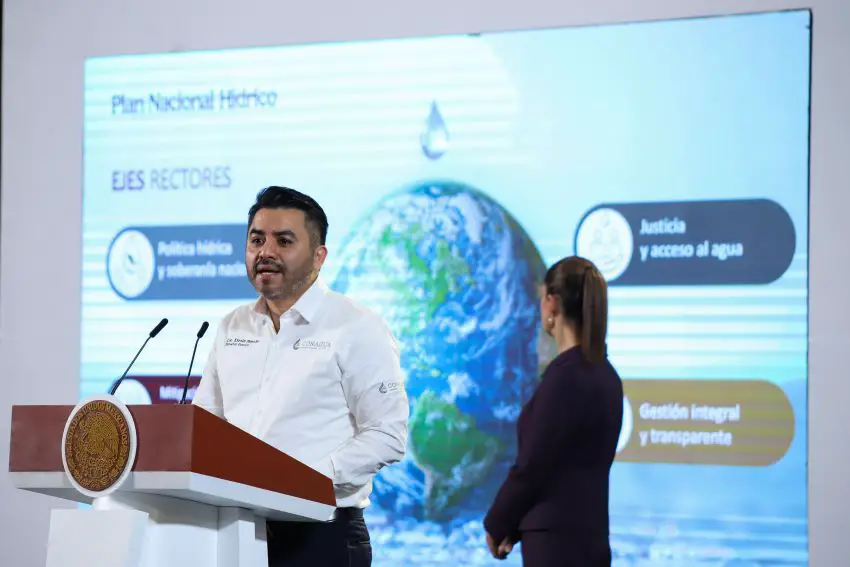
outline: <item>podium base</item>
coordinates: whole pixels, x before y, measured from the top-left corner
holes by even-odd
[[[78,510],[57,509],[51,512],[47,554],[47,567],[268,567],[265,519],[248,510],[237,508],[225,508],[156,495],[123,493],[119,495],[96,499],[90,509]]]

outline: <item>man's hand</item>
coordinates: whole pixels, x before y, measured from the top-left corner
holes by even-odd
[[[514,544],[507,537],[497,546],[491,535],[487,532],[486,537],[487,544],[492,556],[498,559],[505,559],[512,550]]]

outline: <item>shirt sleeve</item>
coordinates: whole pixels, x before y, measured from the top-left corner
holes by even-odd
[[[564,448],[581,427],[585,397],[580,381],[573,373],[549,369],[538,387],[532,403],[527,408],[529,415],[525,417],[522,430],[523,436],[517,457],[484,520],[484,527],[498,544],[508,536],[515,538],[521,521],[538,500],[541,493],[551,481],[553,473],[557,470],[557,462],[563,455]]]
[[[221,326],[219,326],[213,346],[209,354],[203,371],[201,380],[193,398],[192,403],[224,419],[223,402],[220,385],[217,363],[217,351],[219,347],[219,340],[222,334],[221,330]]]
[[[331,456],[334,484],[339,487],[355,489],[367,483],[382,467],[399,461],[405,456],[408,430],[409,404],[404,385],[397,342],[384,321],[377,316],[367,316],[353,329],[351,340],[341,359],[342,383],[345,396],[357,430],[355,436],[338,448]]]

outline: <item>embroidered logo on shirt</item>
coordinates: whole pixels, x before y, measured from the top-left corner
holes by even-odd
[[[238,347],[246,347],[250,346],[259,342],[259,339],[249,339],[238,337],[228,337],[225,342],[225,347],[235,346]]]
[[[307,349],[312,350],[328,350],[331,346],[330,341],[325,341],[307,340],[298,338],[293,344],[292,348],[295,350]]]
[[[403,386],[403,382],[383,382],[379,385],[378,389],[380,393],[384,394],[399,391]]]

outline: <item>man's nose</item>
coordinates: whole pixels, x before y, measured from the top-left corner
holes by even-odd
[[[260,249],[258,253],[258,259],[263,260],[275,259],[273,244],[266,242]]]

